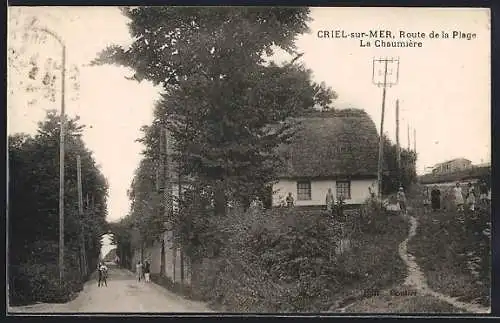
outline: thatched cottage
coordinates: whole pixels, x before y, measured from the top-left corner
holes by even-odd
[[[273,207],[281,204],[290,191],[297,206],[318,206],[325,205],[325,197],[330,187],[337,200],[341,195],[345,198],[345,204],[362,204],[369,196],[371,188],[376,195],[377,191],[378,136],[375,124],[365,111],[353,109],[328,112],[313,112],[299,119],[299,123],[296,134],[292,140],[291,144],[283,148],[286,160],[285,166],[280,173],[279,179],[273,186]]]

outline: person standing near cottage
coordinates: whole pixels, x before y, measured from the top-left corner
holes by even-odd
[[[466,193],[466,200],[469,210],[474,211],[475,207],[476,198],[475,194],[475,190],[472,184],[473,183],[468,183],[468,187]]]
[[[456,206],[458,211],[463,211],[464,200],[462,190],[458,181],[456,184],[456,186],[453,191],[454,192],[455,204]]]
[[[252,209],[259,210],[263,209],[263,204],[259,197],[257,195],[252,201],[250,206]]]
[[[375,199],[375,193],[373,187],[373,185],[372,185],[368,187],[369,192],[369,196],[371,199]]]
[[[479,188],[479,198],[482,203],[486,202],[488,199],[488,187],[485,181],[483,179],[480,183]]]
[[[345,199],[343,195],[340,195],[337,200],[336,206],[335,208],[337,212],[337,218],[341,223],[345,223],[346,222],[346,218],[344,213]]]
[[[150,282],[150,265],[149,261],[145,261],[144,266],[144,270],[145,282]]]
[[[140,260],[139,260],[136,265],[136,271],[138,282],[142,281],[141,280],[142,274],[143,276],[143,266]]]
[[[431,202],[431,200],[432,199],[431,194],[432,192],[429,191],[429,187],[424,187],[423,197],[423,201],[424,209],[427,210],[429,205],[433,204]]]
[[[401,186],[397,194],[397,201],[399,205],[400,211],[401,209],[402,214],[406,215],[407,210],[406,205],[406,198],[403,187]]]
[[[294,199],[291,192],[289,192],[288,196],[286,198],[286,203],[287,207],[293,207],[294,205]]]
[[[333,193],[331,188],[329,188],[327,193],[326,196],[326,208],[328,212],[332,212],[334,205],[335,201]]]
[[[431,192],[431,202],[432,210],[435,211],[440,209],[441,196],[441,192],[436,184],[434,186]]]

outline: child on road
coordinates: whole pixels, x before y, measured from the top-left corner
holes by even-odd
[[[143,277],[143,266],[141,262],[142,261],[138,261],[136,265],[136,272],[138,280],[139,283],[141,280],[142,275]]]
[[[145,261],[144,266],[144,272],[145,280],[146,282],[150,282],[150,265],[148,261]]]

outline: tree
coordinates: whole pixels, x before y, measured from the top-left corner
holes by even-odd
[[[163,230],[163,223],[159,215],[162,196],[157,193],[156,186],[156,170],[154,162],[149,158],[143,158],[135,173],[129,192],[129,198],[131,201],[131,206],[130,215],[135,227],[139,230],[141,246],[146,245],[151,245],[158,237]]]
[[[113,233],[112,238],[112,243],[117,247],[116,251],[117,255],[120,259],[120,265],[125,268],[132,268],[132,251],[134,247],[132,243],[131,231],[132,227],[131,219],[130,215],[126,215],[125,217],[116,222],[109,223],[110,229]]]
[[[295,54],[294,38],[307,31],[309,8],[254,8],[232,7],[218,8],[140,7],[135,8],[124,8],[123,13],[132,20],[129,25],[132,36],[136,39],[128,50],[118,46],[111,46],[104,50],[93,64],[118,64],[135,69],[134,78],[138,80],[147,79],[163,86],[165,93],[155,112],[157,119],[146,131],[143,140],[151,157],[157,158],[159,130],[163,126],[169,129],[174,140],[177,153],[174,158],[184,176],[194,176],[197,180],[210,184],[204,187],[214,191],[216,214],[224,215],[228,198],[248,203],[248,197],[255,194],[273,180],[276,167],[280,160],[275,149],[293,135],[291,118],[297,116],[319,104],[328,108],[336,94],[324,85],[314,84],[311,80],[311,72],[293,61],[282,66],[265,63],[264,55],[273,55],[273,45]]]
[[[23,299],[40,300],[50,300],[52,288],[57,287],[50,285],[57,281],[57,243],[59,235],[58,227],[59,175],[59,127],[60,117],[53,111],[49,111],[45,120],[39,123],[38,133],[34,136],[19,134],[9,136],[9,276],[11,286],[24,286],[24,288],[11,288],[10,291],[21,293],[10,297],[13,302]],[[78,123],[78,118],[67,120],[65,184],[65,252],[66,281],[75,285],[71,288],[80,288],[86,277],[82,277],[78,255],[80,244],[78,239],[81,228],[85,228],[86,242],[85,248],[90,273],[99,255],[101,244],[100,239],[105,227],[107,188],[106,180],[98,168],[92,155],[80,137],[83,126]],[[78,214],[76,154],[81,155],[82,167],[82,182],[83,192],[92,196],[93,205],[86,205],[87,215],[81,220]]]
[[[382,184],[383,185],[382,190],[384,194],[388,194],[396,192],[401,184],[406,189],[413,183],[415,182],[417,177],[416,172],[416,153],[408,149],[401,149],[401,167],[398,169],[397,160],[397,146],[391,142],[387,136],[384,136],[384,174]]]

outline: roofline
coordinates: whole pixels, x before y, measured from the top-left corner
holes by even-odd
[[[459,157],[461,158],[456,158],[446,161],[436,164],[433,166],[430,167],[438,167],[438,166],[446,164],[454,161],[461,160],[465,160],[472,163],[473,162],[468,159],[463,157]]]
[[[377,174],[361,174],[357,175],[346,175],[324,176],[280,176],[276,179],[281,180],[352,180],[373,179],[377,179]]]

